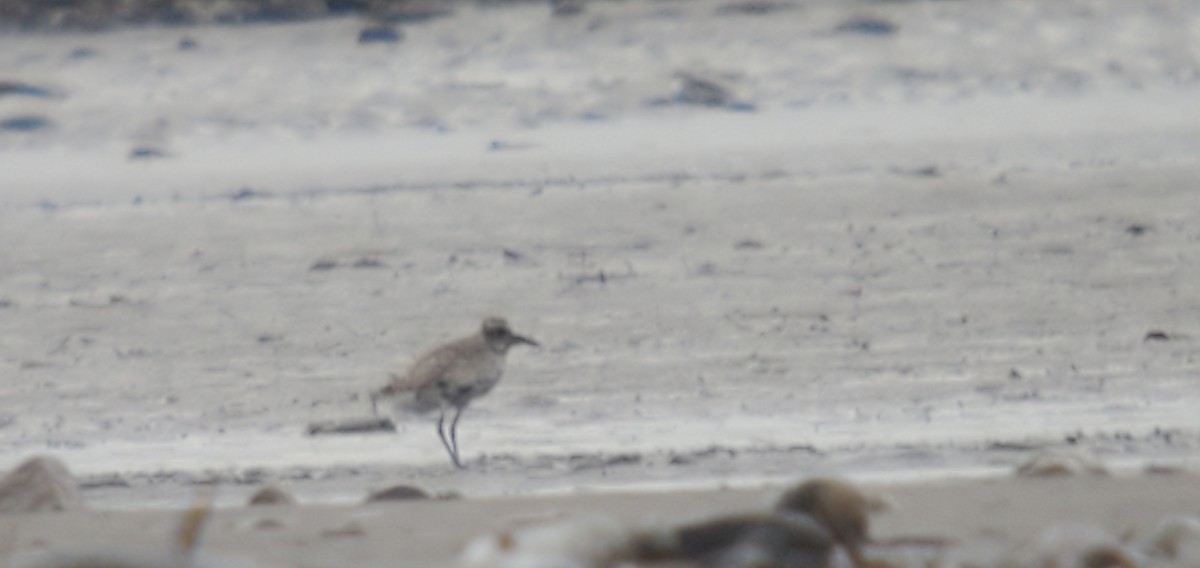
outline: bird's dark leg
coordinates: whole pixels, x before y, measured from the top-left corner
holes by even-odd
[[[444,409],[440,411],[437,426],[439,436],[444,446],[449,454],[453,464],[458,468],[463,468],[458,458],[456,444],[454,448],[448,441],[445,434],[443,425],[444,421]],[[457,414],[456,418],[452,424],[451,429],[451,436],[453,440],[454,430],[453,426],[457,421]]]
[[[452,446],[453,446],[455,455],[458,456],[458,449],[456,431],[458,421],[464,407],[460,406],[456,408],[456,413],[452,421],[450,428],[450,437]]]

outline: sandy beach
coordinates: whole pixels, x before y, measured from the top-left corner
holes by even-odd
[[[115,27],[98,32],[5,30],[0,36],[0,399],[0,472],[34,455],[55,455],[75,474],[88,511],[0,517],[0,559],[71,547],[166,548],[181,517],[212,482],[217,488],[201,551],[259,566],[452,566],[469,540],[517,524],[591,514],[653,524],[766,506],[785,486],[817,475],[845,477],[897,505],[874,515],[874,537],[950,538],[979,567],[1059,523],[1092,523],[1115,536],[1177,514],[1196,517],[1200,438],[1200,277],[1197,184],[1200,180],[1200,8],[1190,2],[777,2],[769,12],[735,9],[742,1],[592,2],[577,16],[554,17],[546,4],[459,5],[451,16],[403,26],[399,43],[359,44],[363,18],[347,16],[268,24]],[[475,330],[488,315],[501,315],[542,346],[513,353],[500,386],[466,410],[459,428],[465,470],[451,468],[429,417],[397,417],[395,432],[309,436],[310,424],[372,419],[368,394],[434,344]],[[1040,451],[1095,458],[1115,475],[1019,480],[1012,472]],[[399,483],[460,499],[361,507],[364,495]],[[270,484],[292,493],[302,506],[246,510],[248,495]]]
[[[207,525],[201,551],[216,566],[459,566],[467,544],[486,535],[516,528],[594,518],[616,519],[631,526],[664,526],[710,518],[717,515],[764,510],[781,490],[780,486],[760,489],[578,493],[557,496],[490,498],[349,505],[231,507],[217,510]],[[872,533],[876,541],[933,541],[941,543],[940,566],[1043,565],[1068,567],[1070,563],[1020,564],[1021,559],[1070,553],[1079,536],[1107,532],[1115,543],[1124,535],[1148,533],[1168,520],[1200,514],[1200,479],[1188,474],[1125,477],[1007,478],[864,486],[868,493],[886,498],[890,509],[872,516]],[[70,552],[83,550],[165,557],[182,516],[180,511],[144,510],[59,513],[0,517],[11,558],[21,559],[46,549]],[[1200,535],[1185,532],[1181,549],[1193,554]],[[1066,534],[1047,546],[1038,540],[1054,529]],[[1168,565],[1188,566],[1195,556]],[[900,559],[891,565],[915,566]]]

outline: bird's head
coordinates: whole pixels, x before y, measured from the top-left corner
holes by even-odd
[[[484,320],[482,326],[482,334],[492,349],[502,353],[506,352],[511,346],[522,343],[534,346],[539,346],[537,342],[529,338],[518,335],[512,332],[507,322],[503,318],[495,317],[489,317]]]

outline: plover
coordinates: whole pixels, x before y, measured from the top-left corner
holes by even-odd
[[[395,411],[423,413],[435,410],[439,412],[437,427],[439,436],[454,465],[461,469],[456,433],[457,423],[463,411],[472,400],[489,393],[503,375],[508,350],[516,344],[540,345],[533,340],[513,333],[505,319],[490,316],[483,321],[480,332],[445,343],[422,356],[402,375],[392,375],[389,384],[370,394],[374,410],[380,399],[391,399]],[[455,410],[447,438],[444,426],[445,412],[451,407]]]

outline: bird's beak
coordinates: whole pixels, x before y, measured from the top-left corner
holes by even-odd
[[[540,346],[540,344],[534,340],[526,337],[514,334],[512,337],[516,342],[520,343],[524,343],[533,346]]]

